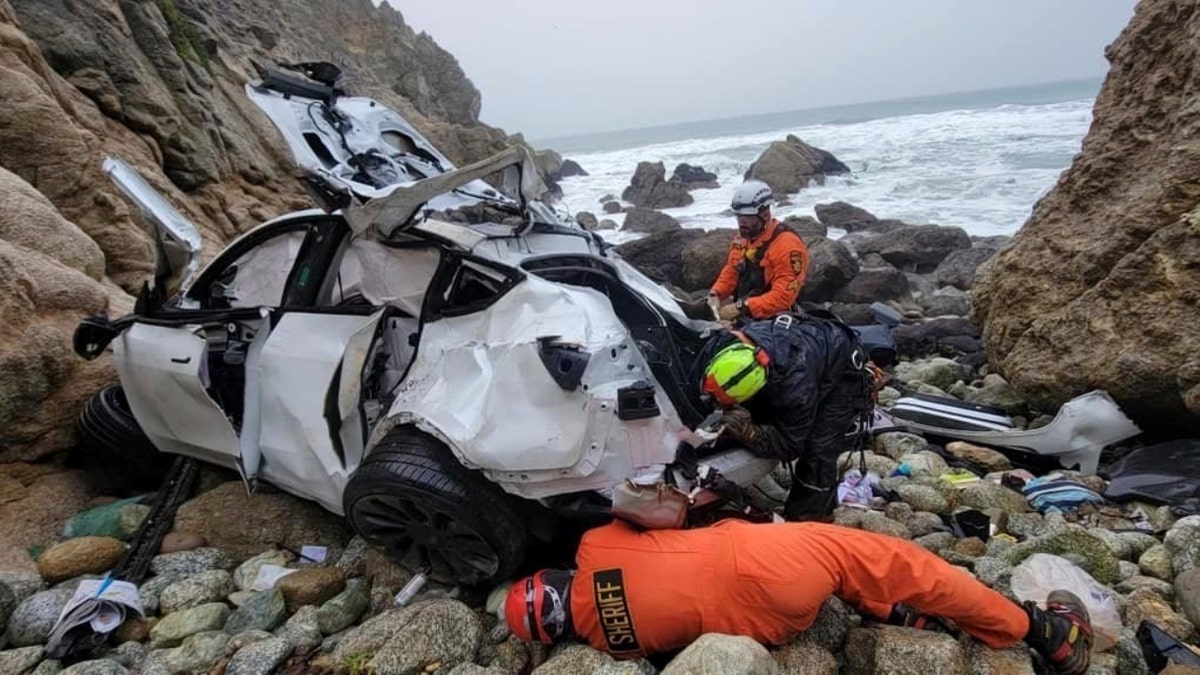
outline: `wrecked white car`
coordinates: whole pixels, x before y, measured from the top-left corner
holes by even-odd
[[[237,470],[251,488],[261,480],[344,514],[358,533],[397,559],[442,580],[469,584],[508,577],[521,564],[530,540],[549,537],[556,516],[607,513],[613,496],[637,481],[658,494],[696,494],[695,473],[673,463],[708,411],[698,397],[692,361],[710,324],[686,319],[672,296],[621,259],[600,240],[535,199],[540,182],[522,148],[458,169],[398,115],[373,100],[346,96],[332,86],[269,70],[246,91],[278,126],[324,209],[285,214],[240,236],[200,270],[198,231],[119,158],[106,159],[106,171],[160,232],[160,270],[129,317],[87,319],[76,332],[76,351],[93,359],[111,344],[121,386],[101,393],[80,419],[89,443],[129,454],[147,440],[157,452],[189,456]],[[741,449],[700,447],[699,461],[735,485],[751,486],[775,466]],[[502,175],[502,191],[481,178]]]

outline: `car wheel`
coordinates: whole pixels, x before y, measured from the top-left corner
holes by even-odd
[[[440,582],[472,585],[508,579],[524,560],[527,533],[511,498],[477,471],[465,469],[442,442],[411,427],[398,427],[382,439],[350,478],[343,496],[344,511],[353,529],[367,541],[410,569],[428,569],[427,575]]]
[[[168,471],[174,457],[159,451],[139,427],[121,387],[114,385],[101,390],[88,402],[78,419],[81,446],[88,453],[84,460],[93,465],[111,489],[129,494],[157,489]]]

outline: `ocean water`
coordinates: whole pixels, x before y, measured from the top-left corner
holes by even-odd
[[[841,200],[865,208],[881,218],[895,218],[914,224],[957,225],[973,235],[1011,235],[1023,224],[1036,200],[1049,190],[1079,150],[1091,120],[1091,109],[1100,81],[1079,81],[825,108],[538,141],[576,161],[591,175],[562,180],[563,207],[571,212],[588,211],[621,224],[622,214],[603,215],[599,200],[608,193],[619,197],[640,161],[663,161],[669,174],[679,162],[698,165],[718,175],[719,189],[692,191],[695,202],[684,208],[664,209],[687,227],[711,228],[736,226],[726,212],[733,187],[741,182],[745,171],[770,143],[791,134],[832,153],[851,168],[851,175],[832,177],[822,186],[811,186],[790,197],[793,204],[776,208],[776,215],[814,215],[814,204]],[[617,243],[636,236],[618,231],[601,233]]]

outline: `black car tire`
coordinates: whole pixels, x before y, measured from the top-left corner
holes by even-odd
[[[84,457],[85,462],[94,466],[110,490],[130,494],[158,489],[175,457],[159,451],[141,429],[133,415],[122,388],[114,384],[103,389],[89,400],[78,419],[81,446],[87,453]]]
[[[427,575],[438,582],[470,585],[494,582],[510,578],[525,557],[527,531],[510,496],[478,472],[464,468],[442,442],[410,426],[394,428],[377,444],[348,481],[343,497],[344,512],[353,529],[364,539],[410,569],[427,569]]]

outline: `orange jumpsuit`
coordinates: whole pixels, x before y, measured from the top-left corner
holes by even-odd
[[[792,309],[805,280],[809,263],[809,254],[803,241],[790,230],[778,231],[782,226],[773,218],[758,236],[748,241],[739,236],[734,239],[727,260],[711,290],[724,300],[736,294],[740,297],[746,293],[746,288],[739,289],[739,280],[745,288],[748,280],[744,277],[751,274],[762,274],[763,288],[749,289],[751,293],[744,304],[753,319],[769,318]],[[753,267],[761,267],[761,273],[756,271]]]
[[[886,618],[895,603],[904,603],[924,614],[945,618],[992,648],[1005,648],[1023,640],[1028,630],[1028,617],[1022,608],[916,544],[882,535],[820,523],[753,524],[726,519],[708,529],[639,531],[620,520],[585,533],[576,557],[578,568],[569,592],[572,619],[576,634],[597,649],[625,658],[678,649],[711,632],[747,636],[765,644],[784,644],[811,626],[825,600],[833,594],[876,618]]]

